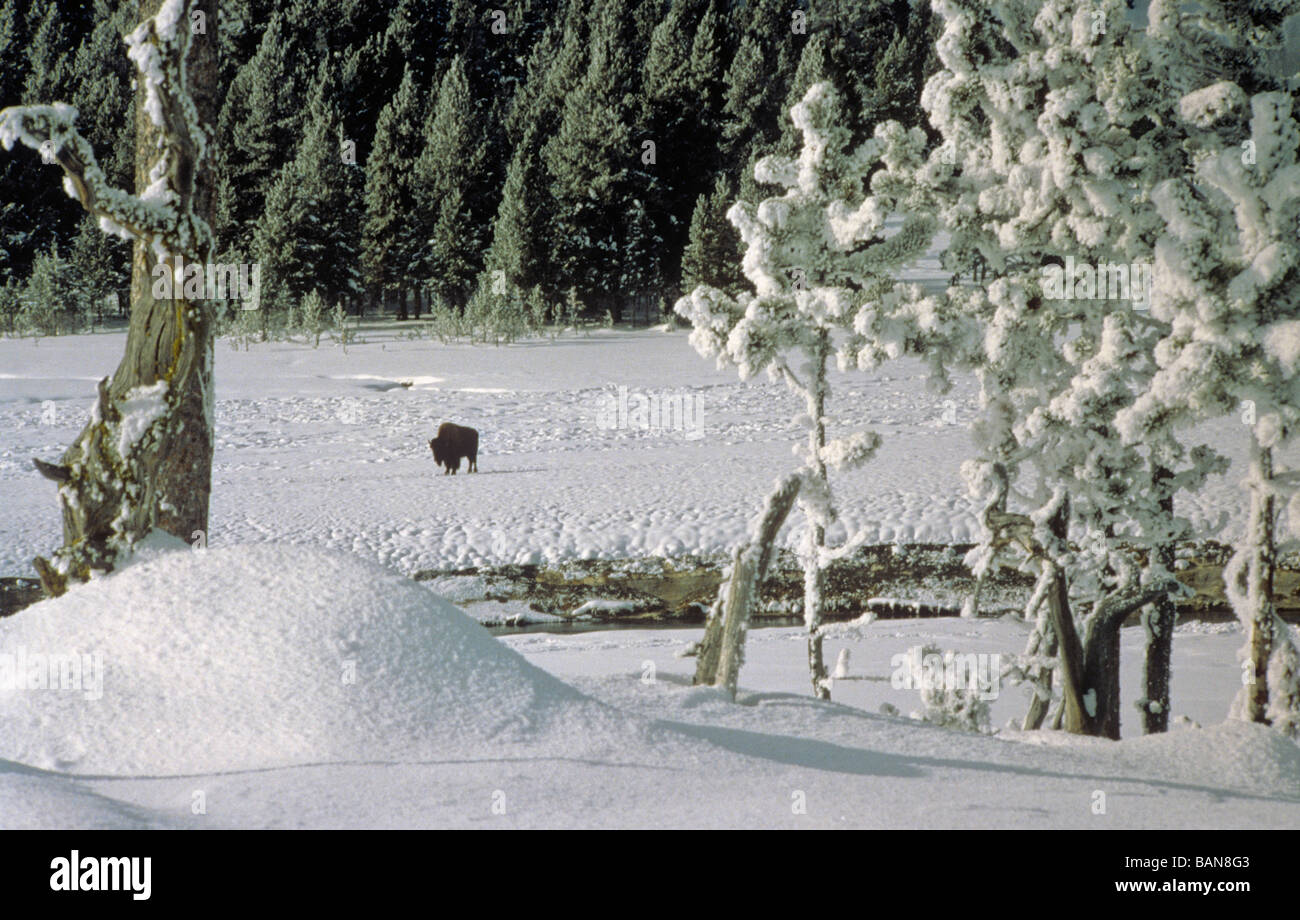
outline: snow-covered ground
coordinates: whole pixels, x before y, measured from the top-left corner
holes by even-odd
[[[466,565],[727,550],[740,538],[772,480],[792,466],[790,418],[801,408],[781,384],[763,379],[742,383],[696,356],[683,332],[605,330],[495,348],[402,339],[392,324],[361,332],[367,343],[348,347],[273,343],[238,352],[222,341],[216,355],[217,425],[210,545],[270,541],[347,550],[405,572]],[[841,429],[873,426],[886,440],[875,461],[834,481],[847,526],[868,526],[875,542],[950,542],[970,539],[975,519],[958,470],[969,452],[968,424],[975,412],[974,382],[962,378],[948,395],[929,392],[921,364],[902,360],[873,374],[835,374],[832,415]],[[0,341],[0,574],[24,574],[33,556],[58,544],[59,520],[53,487],[32,469],[31,456],[54,460],[74,438],[91,405],[97,377],[111,373],[122,352],[123,334]],[[701,438],[686,431],[601,428],[601,409],[626,386],[631,408],[636,396],[680,396],[699,412]],[[426,444],[444,419],[480,430],[480,474],[442,477]],[[1231,536],[1245,517],[1238,472],[1230,472],[1183,506],[1206,529],[1226,514]],[[1198,432],[1242,464],[1246,434],[1238,419],[1228,417]]]
[[[399,576],[420,569],[482,563],[724,550],[740,537],[765,488],[789,466],[793,402],[778,383],[740,383],[695,357],[683,332],[607,330],[497,348],[401,339],[390,326],[363,329],[364,345],[273,344],[217,351],[217,436],[212,523],[206,553],[180,549],[0,622],[0,654],[101,654],[102,694],[0,689],[0,826],[453,826],[1294,827],[1300,824],[1300,747],[1262,728],[1221,722],[1239,680],[1237,627],[1183,627],[1174,644],[1174,714],[1207,726],[1115,743],[1049,734],[979,736],[910,721],[918,694],[890,686],[894,657],[926,642],[968,655],[1021,652],[1026,628],[1014,621],[887,621],[827,644],[830,662],[849,647],[849,680],[837,680],[831,705],[809,699],[803,639],[797,629],[752,631],[738,704],[688,684],[694,660],[674,657],[700,630],[624,630],[567,635],[530,633],[495,639],[424,585]],[[959,478],[975,396],[970,380],[945,396],[927,391],[919,364],[901,362],[873,375],[835,375],[834,416],[841,427],[874,424],[887,438],[877,461],[835,482],[848,523],[871,524],[879,541],[967,540],[973,515]],[[28,574],[30,557],[58,543],[54,489],[32,471],[29,457],[55,458],[77,433],[99,375],[111,372],[123,348],[121,334],[0,342],[0,573]],[[601,427],[602,399],[617,389],[698,399],[704,437]],[[425,445],[440,421],[451,419],[481,430],[480,475],[441,476]],[[1239,528],[1243,506],[1233,472],[1210,485],[1192,511],[1206,525],[1221,514]],[[1132,734],[1141,635],[1124,631],[1124,729]],[[1227,418],[1201,432],[1241,463],[1241,423]],[[991,703],[996,727],[1024,714],[1024,691],[1005,685]]]
[[[91,656],[68,689],[0,689],[0,826],[259,827],[355,826],[524,827],[549,826],[950,827],[1294,827],[1300,823],[1300,747],[1266,728],[1233,722],[1114,743],[1049,734],[987,736],[943,729],[858,708],[888,699],[904,711],[916,700],[888,685],[889,657],[927,640],[965,652],[1014,651],[1023,641],[1023,628],[1012,623],[898,622],[877,625],[852,645],[857,681],[836,683],[843,702],[821,704],[803,693],[802,650],[794,630],[760,630],[753,635],[744,683],[738,702],[685,682],[691,663],[673,655],[697,630],[495,638],[426,587],[351,556],[267,544],[196,551],[180,546],[0,622],[3,654]],[[1184,631],[1175,640],[1174,693],[1180,713],[1216,719],[1232,687],[1234,634]],[[1021,694],[1004,690],[994,709],[1018,713]]]

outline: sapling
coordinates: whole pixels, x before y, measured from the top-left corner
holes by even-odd
[[[767,157],[756,164],[755,179],[787,190],[755,207],[739,202],[727,214],[746,246],[742,269],[755,290],[735,296],[703,284],[677,302],[675,310],[692,323],[691,344],[704,356],[736,369],[742,380],[763,372],[784,382],[804,403],[797,421],[806,436],[798,451],[800,466],[777,484],[756,521],[748,547],[740,548],[711,615],[696,672],[696,683],[718,683],[734,691],[735,669],[719,671],[715,662],[740,661],[747,622],[781,524],[797,500],[804,522],[798,551],[804,571],[804,610],[810,678],[816,697],[829,699],[830,682],[823,654],[822,614],[826,566],[861,543],[861,534],[834,548],[827,546],[827,527],[836,519],[828,472],[855,468],[871,459],[881,440],[874,432],[857,432],[829,441],[829,363],[835,355],[843,366],[868,364],[886,353],[902,353],[911,323],[901,318],[910,301],[899,294],[892,274],[924,251],[930,239],[930,220],[923,216],[909,217],[899,232],[886,237],[884,224],[897,208],[899,184],[876,196],[865,195],[865,180],[877,163],[919,158],[924,136],[891,123],[879,127],[874,138],[853,149],[835,89],[825,83],[814,85],[789,115],[805,138],[799,158]]]

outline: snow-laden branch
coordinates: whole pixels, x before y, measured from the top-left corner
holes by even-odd
[[[64,190],[97,218],[103,231],[146,243],[161,259],[176,254],[204,260],[211,246],[211,228],[191,207],[198,167],[206,152],[207,140],[187,85],[186,64],[192,37],[188,19],[197,0],[165,0],[157,15],[143,23],[125,38],[129,57],[136,65],[145,93],[145,112],[161,136],[158,157],[149,167],[149,186],[137,196],[110,185],[90,145],[75,127],[76,109],[63,103],[10,107],[0,111],[0,145],[9,151],[17,141],[37,151],[48,161],[57,162],[65,173]]]

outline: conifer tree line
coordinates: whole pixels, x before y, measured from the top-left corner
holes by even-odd
[[[262,266],[262,324],[293,310],[313,292],[353,313],[386,310],[405,318],[440,306],[465,311],[486,293],[624,317],[705,283],[728,290],[740,286],[740,243],[724,214],[737,197],[758,200],[752,165],[764,155],[797,153],[799,138],[783,115],[815,82],[830,81],[846,96],[854,137],[865,138],[885,118],[921,126],[920,89],[935,65],[930,3],[906,0],[463,0],[222,0],[211,39],[219,44],[222,98],[215,131],[216,260]],[[135,4],[129,0],[0,0],[0,107],[58,98],[73,105],[111,180],[131,188],[133,95],[121,38],[134,24]],[[129,247],[100,233],[56,185],[40,179],[41,158],[27,154],[0,161],[0,328],[13,332],[18,311],[34,312],[49,288],[62,292],[42,331],[55,332],[129,288]]]

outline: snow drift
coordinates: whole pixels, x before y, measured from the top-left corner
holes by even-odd
[[[167,552],[38,604],[0,624],[0,757],[57,772],[126,776],[198,773],[362,760],[439,761],[487,756],[628,752],[631,736],[653,731],[644,722],[591,700],[507,649],[470,618],[423,586],[355,557],[305,548],[264,545]],[[87,664],[80,675],[59,672],[74,658]],[[102,662],[102,687],[96,687],[95,660]],[[51,662],[51,678],[41,681],[37,673]]]

